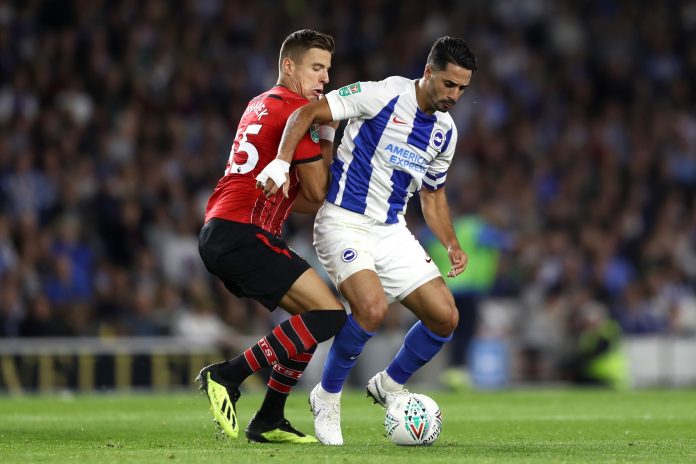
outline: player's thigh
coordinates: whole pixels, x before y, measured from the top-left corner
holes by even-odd
[[[237,296],[255,299],[270,310],[274,310],[292,286],[310,267],[307,262],[293,251],[279,238],[253,225],[213,219],[200,231],[199,248],[206,267],[222,281],[228,290]]]
[[[416,289],[433,279],[440,276],[440,272],[419,242],[404,225],[394,225],[375,228],[375,233],[378,237],[378,243],[375,249],[375,266],[388,300],[391,302],[402,299]]]
[[[418,287],[401,300],[401,303],[410,310],[433,332],[438,335],[445,337],[450,335],[458,325],[458,314],[452,294],[441,277],[436,277]]]
[[[314,269],[309,268],[295,281],[280,301],[280,306],[292,314],[297,314],[312,310],[329,310],[344,309],[343,306],[326,283],[325,283]]]
[[[372,270],[368,269],[364,269],[354,273],[344,280],[340,288],[341,293],[348,302],[350,306],[353,317],[365,330],[372,332],[377,330],[385,316],[388,309],[388,302],[379,278],[377,274]]]
[[[314,228],[314,245],[319,260],[337,289],[342,292],[343,282],[357,272],[365,270],[375,271],[374,256],[375,240],[367,224],[368,218],[330,204],[325,203],[316,216]]]
[[[314,230],[314,243],[318,258],[343,297],[349,302],[353,316],[364,329],[371,331],[377,329],[387,310],[387,302],[382,285],[375,269],[374,255],[377,243],[373,225],[375,221],[363,215],[357,214],[331,204],[325,203],[317,214]]]

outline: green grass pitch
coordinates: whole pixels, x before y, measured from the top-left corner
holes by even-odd
[[[162,394],[47,396],[0,397],[0,463],[177,463],[375,463],[379,462],[476,463],[531,462],[574,463],[602,462],[609,463],[696,463],[696,390],[645,391],[621,393],[590,390],[522,390],[518,391],[449,393],[429,392],[443,410],[443,433],[432,447],[396,447],[383,436],[383,411],[357,391],[345,393],[342,412],[345,446],[249,444],[243,437],[233,440],[218,437],[202,393]],[[299,391],[290,396],[287,415],[296,427],[308,432],[313,429],[305,391]],[[261,393],[243,394],[238,405],[240,419],[244,425],[261,402]]]

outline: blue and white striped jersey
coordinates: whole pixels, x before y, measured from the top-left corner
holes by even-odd
[[[326,96],[334,120],[349,120],[339,147],[330,169],[332,177],[327,196],[329,202],[388,224],[403,222],[408,200],[423,186],[433,191],[444,186],[448,169],[454,154],[457,138],[456,128],[450,114],[436,111],[432,116],[418,109],[416,98],[416,81],[396,76],[378,82],[360,82],[329,92]]]

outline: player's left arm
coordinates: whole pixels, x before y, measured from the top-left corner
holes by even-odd
[[[462,249],[457,238],[452,224],[449,207],[444,186],[435,190],[431,190],[426,188],[422,189],[419,194],[424,218],[429,228],[441,243],[447,248],[450,261],[452,266],[447,275],[449,277],[455,277],[463,272],[468,262],[468,256]]]
[[[321,158],[312,158],[306,162],[298,162],[296,165],[298,173],[301,194],[308,203],[300,206],[308,213],[316,212],[326,196],[329,179],[329,168],[333,154],[333,135],[327,135],[319,128],[319,145]],[[335,125],[331,125],[331,131],[335,131]],[[316,208],[310,205],[316,203]]]
[[[292,208],[292,212],[300,214],[317,215],[316,214],[323,203],[323,201],[317,202],[313,202],[305,198],[304,194],[300,191],[296,197],[293,203]]]

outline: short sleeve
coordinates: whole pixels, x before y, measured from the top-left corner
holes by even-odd
[[[316,161],[322,159],[317,129],[314,125],[306,135],[299,142],[293,156],[293,164],[298,164]]]
[[[357,82],[340,88],[325,95],[332,114],[333,120],[337,121],[355,118],[367,119],[378,113],[391,98],[393,98],[394,93],[387,81],[369,82]]]
[[[308,132],[304,135],[298,144],[293,155],[292,163],[297,164],[315,161],[322,158],[320,149],[318,132],[315,126],[312,126]],[[294,111],[308,103],[306,100],[295,99],[293,100],[285,100],[282,116],[282,123],[280,126],[279,140],[281,136],[289,117]]]

